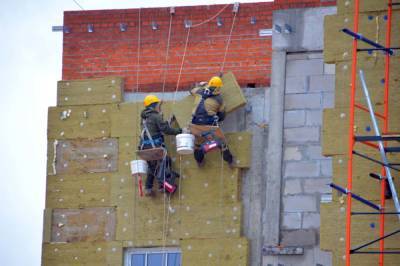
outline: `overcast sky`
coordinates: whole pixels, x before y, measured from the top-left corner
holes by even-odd
[[[17,0],[11,1],[1,0],[0,5],[0,25],[1,29],[0,50],[0,119],[1,123],[0,136],[0,177],[1,181],[0,200],[2,210],[0,217],[0,265],[10,266],[33,265],[40,265],[41,256],[42,222],[45,194],[47,107],[56,105],[56,82],[61,79],[62,39],[62,33],[51,33],[51,25],[62,25],[64,10],[80,10],[79,6],[72,0]],[[114,0],[75,0],[85,9],[104,9],[150,7],[193,5],[224,3],[233,3],[225,0],[148,0],[144,1]],[[242,2],[261,2],[243,0]]]

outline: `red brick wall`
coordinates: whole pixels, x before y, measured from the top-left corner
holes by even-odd
[[[151,8],[141,9],[141,21],[140,62],[137,66],[138,36],[138,9],[87,11],[64,12],[64,25],[70,29],[70,33],[64,33],[63,54],[63,79],[79,79],[117,75],[125,77],[127,91],[136,90],[137,78],[137,71],[139,66],[139,91],[162,91],[164,74],[166,73],[166,90],[171,91],[176,89],[187,33],[183,23],[185,19],[191,20],[194,25],[211,17],[226,5],[211,5],[213,6],[176,7],[172,22],[169,57],[165,66],[169,24],[170,19],[169,8]],[[236,17],[233,32],[226,59],[224,71],[233,71],[242,87],[254,82],[257,86],[264,86],[269,85],[270,79],[271,37],[258,37],[259,29],[271,29],[273,9],[279,9],[328,5],[332,5],[332,1],[322,0],[277,0],[274,2],[241,4],[239,12]],[[191,29],[179,89],[184,89],[195,82],[206,80],[211,76],[219,73],[233,19],[232,4],[219,15],[223,20],[223,27],[217,27],[215,19],[203,25]],[[129,24],[126,32],[120,32],[119,23]],[[87,24],[94,24],[94,33],[87,33]],[[154,20],[159,26],[158,30],[151,30],[151,24]],[[255,25],[250,24],[250,19],[253,15],[257,20]]]

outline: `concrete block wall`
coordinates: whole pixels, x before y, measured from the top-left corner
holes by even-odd
[[[331,253],[319,250],[320,206],[321,197],[333,193],[328,185],[331,181],[332,175],[332,158],[322,156],[321,138],[323,109],[332,107],[334,99],[334,89],[335,75],[330,65],[323,63],[323,57],[321,52],[287,54],[285,82],[283,126],[283,139],[282,178],[280,240],[280,245],[284,247],[304,247],[304,255],[282,256],[264,256],[263,266],[276,266],[280,265],[289,266],[331,265]]]
[[[302,53],[287,55],[286,71],[286,81],[284,115],[283,164],[282,228],[281,235],[281,244],[288,246],[313,246],[318,244],[318,230],[320,225],[319,204],[321,195],[332,193],[327,184],[330,182],[332,174],[331,159],[323,156],[321,152],[321,137],[322,109],[332,107],[334,96],[334,74],[331,74],[329,67],[325,67],[321,53]]]
[[[330,252],[322,251],[320,247],[320,204],[321,198],[330,197],[332,192],[328,185],[332,178],[332,158],[322,156],[322,129],[323,109],[334,107],[335,95],[335,67],[324,63],[322,52],[324,48],[323,35],[323,21],[325,16],[336,12],[335,8],[312,8],[308,9],[296,9],[274,12],[273,23],[281,25],[288,24],[293,28],[293,33],[273,33],[273,48],[276,54],[284,54],[285,59],[283,71],[278,78],[283,80],[275,84],[282,84],[278,88],[284,101],[282,123],[282,134],[283,138],[282,149],[280,208],[280,228],[274,230],[279,232],[278,242],[264,244],[266,252],[263,257],[263,266],[302,266],[319,265],[328,266],[332,265],[332,256]],[[293,248],[299,247],[303,248],[303,255],[284,255],[278,252],[272,255],[267,252],[275,246]],[[272,109],[275,99],[270,98]],[[276,66],[279,71],[283,68]]]

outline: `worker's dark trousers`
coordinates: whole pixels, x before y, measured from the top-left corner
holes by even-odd
[[[157,161],[147,161],[148,165],[148,172],[145,187],[146,189],[150,189],[153,187],[154,179],[156,178],[158,182],[159,186],[159,188],[163,188],[164,178],[169,184],[174,185],[175,183],[175,179],[180,176],[179,175],[179,174],[173,171],[171,165],[171,158],[168,156],[166,156],[165,159]]]
[[[194,157],[198,164],[200,164],[202,163],[204,159],[205,153],[201,148],[200,146],[196,146],[194,153]],[[225,144],[223,149],[222,147],[222,154],[224,161],[225,161],[229,164],[232,164],[233,160],[233,157],[230,151],[226,145]]]
[[[157,175],[157,170],[159,162],[160,161],[147,161],[148,166],[148,170],[147,175],[145,186],[146,189],[152,189],[155,176]]]

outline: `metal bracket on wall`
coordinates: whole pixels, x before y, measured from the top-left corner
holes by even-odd
[[[185,29],[186,28],[190,28],[192,25],[192,21],[190,20],[185,19],[184,22]]]
[[[70,31],[69,27],[65,26],[52,26],[52,32],[59,32],[70,33]]]
[[[235,2],[233,6],[233,10],[232,11],[233,13],[237,13],[239,11],[239,7],[240,3],[239,2]]]

